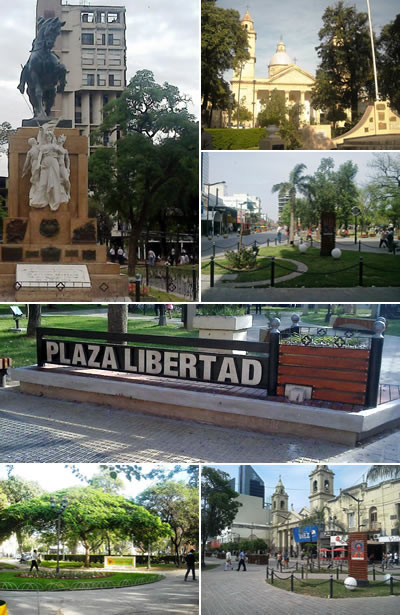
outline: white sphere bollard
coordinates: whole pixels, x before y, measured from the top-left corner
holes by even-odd
[[[307,244],[303,243],[299,245],[299,250],[301,253],[305,253],[306,252],[308,247]]]
[[[384,577],[384,583],[388,585],[390,584],[390,582],[391,574],[385,574]]]
[[[342,253],[340,249],[338,248],[334,248],[331,252],[331,256],[335,259],[339,259],[340,258]]]
[[[344,586],[350,591],[354,591],[357,586],[357,581],[355,578],[351,577],[347,577],[344,581]]]

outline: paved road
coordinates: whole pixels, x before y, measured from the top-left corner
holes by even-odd
[[[184,615],[195,615],[199,612],[198,603],[198,583],[193,581],[183,582],[184,570],[164,572],[166,578],[156,583],[130,588],[60,592],[1,592],[1,596],[7,603],[8,615],[111,615],[163,615],[169,614]]]
[[[354,615],[354,613],[362,613],[366,615],[380,613],[387,615],[397,615],[400,611],[400,597],[395,597],[336,599],[332,600],[300,595],[272,587],[265,582],[265,566],[247,565],[248,571],[236,572],[235,566],[233,571],[224,571],[222,562],[220,567],[203,573],[202,578],[201,596],[202,604],[202,615],[241,615],[248,613],[255,615],[264,615],[268,613],[275,615],[286,615],[290,612],[294,615]],[[217,563],[214,558],[209,563]]]
[[[216,245],[215,250],[215,255],[222,255],[227,249],[237,249],[239,240],[237,233],[230,233],[227,238],[215,236],[214,240],[210,240],[206,237],[201,237],[201,255],[202,259],[209,259],[213,251],[213,241]],[[258,233],[253,233],[250,235],[244,235],[242,238],[242,245],[249,246],[254,244],[254,241],[257,241],[257,245],[260,246],[266,244],[268,239],[270,240],[271,244],[274,243],[277,233],[269,231],[270,232]]]
[[[360,447],[352,448],[344,445],[304,438],[263,434],[137,414],[129,411],[112,409],[94,404],[68,402],[20,394],[17,386],[0,389],[0,463],[18,462],[99,463],[113,462],[124,463],[144,462],[163,463],[268,463],[303,462],[350,463],[354,462],[375,463],[400,463],[399,439],[399,431],[391,431],[368,441]]]

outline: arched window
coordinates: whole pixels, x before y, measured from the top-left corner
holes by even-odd
[[[318,488],[318,485],[317,480],[314,480],[313,485],[313,491],[316,492]]]
[[[274,501],[273,504],[273,508],[276,509],[276,501]]]
[[[281,500],[280,505],[281,510],[284,509],[285,503],[283,500]]]
[[[324,487],[325,491],[329,491],[330,487],[330,484],[328,479],[327,478],[324,482]]]

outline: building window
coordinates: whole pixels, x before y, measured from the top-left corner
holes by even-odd
[[[324,487],[325,491],[329,491],[330,487],[329,480],[325,480],[324,483]]]
[[[114,35],[111,33],[109,33],[108,36],[108,45],[114,45]]]
[[[109,145],[110,139],[110,137],[109,132],[105,131],[103,135],[103,145],[105,146]]]
[[[76,94],[75,97],[75,106],[77,107],[81,107],[82,103],[81,95],[80,94]]]
[[[106,81],[105,74],[103,73],[99,73],[97,76],[97,85],[100,86],[104,86],[106,85]]]
[[[84,23],[93,23],[94,21],[94,12],[82,12],[81,15],[81,21]]]
[[[284,509],[285,502],[283,500],[282,502],[281,500],[280,505],[281,510]]]
[[[376,530],[378,529],[377,524],[377,511],[376,507],[372,507],[370,510],[370,529],[372,530]]]
[[[318,488],[318,484],[316,480],[313,483],[313,491],[316,492]]]
[[[83,45],[94,45],[94,34],[92,33],[82,33],[82,36],[81,41]]]
[[[80,112],[75,112],[75,124],[81,124],[82,122],[82,113]]]
[[[107,95],[106,95],[104,95],[103,98],[103,105],[104,107],[107,103],[108,105],[109,99]]]
[[[107,21],[109,24],[112,23],[119,23],[120,19],[120,14],[116,12],[109,12],[107,16]]]
[[[114,75],[110,74],[109,77],[109,86],[113,86],[115,85],[114,80]]]
[[[353,512],[351,512],[347,514],[348,523],[348,527],[349,529],[353,529],[355,526],[355,513]]]
[[[98,23],[105,24],[106,22],[106,13],[101,11],[98,11],[97,14],[97,19],[96,19]]]
[[[273,504],[273,508],[276,509],[276,501],[274,501]]]
[[[86,77],[86,85],[90,86],[94,86],[95,84],[95,78],[94,74],[87,74]]]

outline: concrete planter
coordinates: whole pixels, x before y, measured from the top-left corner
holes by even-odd
[[[242,315],[240,316],[195,316],[193,323],[193,327],[199,330],[199,338],[204,339],[213,339],[247,341],[247,331],[252,325],[252,315]],[[228,354],[232,353],[232,351],[221,351],[221,353]],[[233,351],[239,354],[244,354],[243,351]]]

